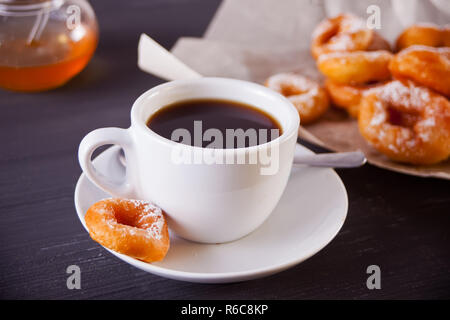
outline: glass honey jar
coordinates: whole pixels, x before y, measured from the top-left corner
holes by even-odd
[[[0,0],[0,87],[11,90],[29,92],[48,90],[62,85],[82,71],[92,57],[98,42],[98,25],[93,9],[87,1],[83,0]]]

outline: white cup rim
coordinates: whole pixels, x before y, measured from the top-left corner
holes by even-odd
[[[275,144],[280,144],[290,139],[294,134],[297,135],[300,122],[300,118],[297,110],[287,98],[276,92],[259,84],[242,80],[228,78],[214,77],[204,77],[200,78],[188,79],[170,81],[151,88],[139,96],[134,103],[131,110],[131,121],[132,127],[136,127],[142,132],[154,138],[160,143],[169,147],[182,146],[189,149],[198,151],[213,150],[216,152],[230,153],[237,154],[261,150],[261,148],[269,147]],[[143,102],[159,92],[170,87],[179,86],[195,83],[217,83],[217,85],[234,83],[263,94],[279,100],[285,105],[289,113],[289,124],[284,127],[280,120],[276,115],[275,117],[277,121],[282,127],[283,131],[280,136],[268,142],[249,147],[231,148],[226,149],[220,148],[214,149],[182,144],[171,140],[161,136],[149,128],[146,123],[147,119],[141,118],[142,110],[145,106]],[[231,98],[229,100],[239,102],[239,99]],[[256,109],[260,110],[257,105],[251,105]]]

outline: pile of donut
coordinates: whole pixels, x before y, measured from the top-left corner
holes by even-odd
[[[313,32],[311,51],[319,70],[326,78],[323,88],[319,83],[297,74],[287,73],[274,75],[265,81],[267,86],[285,95],[297,107],[303,124],[308,124],[320,118],[326,111],[329,104],[345,110],[350,116],[357,119],[360,133],[373,147],[394,161],[418,165],[430,165],[446,160],[450,155],[450,41],[450,26],[441,28],[432,24],[418,24],[410,27],[403,31],[396,41],[395,53],[391,51],[389,43],[374,30],[367,28],[365,20],[350,14],[343,14],[322,21]]]

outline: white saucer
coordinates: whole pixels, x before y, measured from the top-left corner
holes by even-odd
[[[287,269],[305,260],[315,254],[329,243],[342,227],[347,214],[348,202],[346,190],[342,182],[334,170],[305,167],[295,167],[292,172],[286,189],[279,203],[266,222],[251,234],[237,241],[217,245],[194,243],[177,237],[171,234],[171,247],[165,259],[161,262],[151,264],[143,262],[107,249],[120,259],[140,269],[160,276],[184,281],[204,283],[221,283],[243,281],[267,276]],[[85,228],[84,214],[93,203],[110,196],[94,186],[83,173],[79,178],[75,191],[75,205],[80,220]],[[101,172],[113,172],[113,180],[122,178],[125,169],[118,160],[118,147],[114,146],[106,150],[94,160],[95,167]],[[298,145],[296,152],[304,154],[312,152],[302,146]]]

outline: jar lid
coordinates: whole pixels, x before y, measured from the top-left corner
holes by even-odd
[[[52,10],[53,8],[61,6],[64,0],[0,0],[0,14],[13,15],[27,15],[29,14],[34,15],[33,11],[46,10]]]
[[[51,1],[53,0],[0,0],[0,3],[17,4],[32,4]]]
[[[9,5],[31,5],[43,3],[47,2],[51,2],[54,0],[0,0],[0,4]]]

